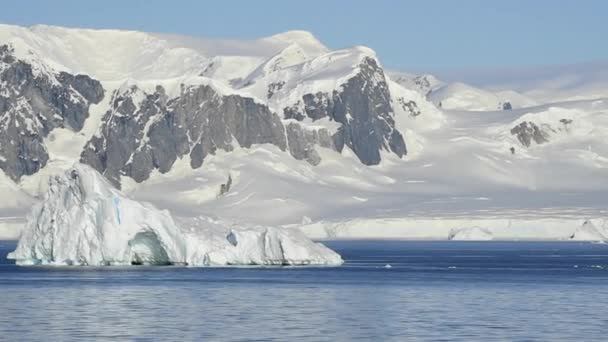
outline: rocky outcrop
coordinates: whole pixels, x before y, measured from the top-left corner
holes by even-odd
[[[232,177],[229,173],[226,183],[220,184],[220,189],[219,193],[217,197],[219,198],[219,197],[223,196],[231,190],[232,182]]]
[[[413,90],[424,96],[426,96],[436,89],[444,85],[444,83],[432,75],[420,75],[416,76],[397,73],[392,73],[390,76],[394,81],[407,89]]]
[[[317,165],[321,162],[321,158],[315,148],[316,145],[326,148],[334,148],[332,139],[327,129],[309,129],[294,122],[292,122],[286,125],[286,131],[288,139],[288,143],[290,154],[295,158],[299,160],[305,160],[312,165]]]
[[[418,106],[416,102],[411,100],[406,100],[402,97],[397,98],[397,102],[401,107],[404,112],[409,113],[409,116],[414,118],[420,115],[421,111]]]
[[[11,47],[3,44],[0,48],[0,167],[8,176],[17,182],[22,176],[34,174],[47,164],[49,157],[43,139],[54,129],[60,127],[80,131],[88,115],[89,106],[100,102],[105,94],[99,82],[85,75],[74,75],[64,72],[57,73],[43,66],[34,66],[23,60],[16,58]]]
[[[155,168],[162,173],[168,172],[178,158],[188,155],[192,169],[200,167],[207,155],[212,154],[219,149],[230,151],[238,146],[248,148],[255,144],[273,144],[286,151],[287,143],[284,128],[279,117],[270,111],[267,106],[257,103],[252,99],[236,95],[222,96],[209,85],[197,85],[195,86],[182,86],[181,94],[175,98],[168,100],[163,87],[158,87],[153,94],[147,94],[135,86],[117,91],[112,100],[112,107],[105,115],[99,132],[87,145],[82,155],[82,161],[93,166],[118,186],[119,175],[126,175],[138,182],[144,181]]]
[[[539,126],[532,122],[524,121],[519,124],[511,129],[511,134],[516,136],[519,141],[522,145],[526,147],[530,147],[531,143],[534,142],[537,144],[542,144],[548,142],[549,134]]]
[[[382,69],[373,58],[365,57],[358,68],[358,73],[343,84],[340,90],[335,90],[331,93],[320,92],[313,94],[305,94],[299,103],[284,109],[284,115],[286,119],[293,119],[301,121],[308,117],[314,121],[327,117],[332,121],[340,123],[341,127],[332,136],[333,146],[336,150],[341,152],[345,146],[353,150],[362,163],[369,165],[378,164],[381,160],[381,150],[390,151],[400,157],[404,156],[407,152],[403,136],[395,127],[389,89]]]

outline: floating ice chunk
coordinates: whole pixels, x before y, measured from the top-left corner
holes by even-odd
[[[35,206],[29,215],[26,227],[15,251],[8,255],[20,265],[137,265],[141,264],[160,265],[189,265],[193,266],[216,265],[339,265],[343,262],[340,256],[321,244],[311,241],[299,231],[270,227],[237,228],[229,229],[220,223],[207,218],[202,219],[200,225],[186,230],[176,224],[168,211],[161,211],[149,204],[131,200],[110,185],[103,176],[89,166],[77,164],[62,176],[52,177],[43,201]]]

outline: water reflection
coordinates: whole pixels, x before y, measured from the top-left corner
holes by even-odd
[[[598,263],[595,258],[608,255],[608,249],[598,250],[586,259],[581,251],[563,252],[566,258],[535,258],[545,260],[531,267],[545,271],[530,272],[520,269],[525,263],[518,256],[529,252],[516,249],[502,256],[513,258],[511,266],[520,271],[484,272],[483,267],[505,268],[505,261],[497,257],[493,264],[487,264],[487,253],[501,255],[495,251],[473,251],[483,256],[479,258],[453,258],[435,251],[436,261],[406,257],[421,252],[406,243],[392,246],[388,255],[385,247],[377,253],[370,247],[352,245],[344,251],[351,263],[340,269],[190,269],[186,268],[90,269],[25,269],[5,264],[0,266],[0,339],[15,340],[190,340],[308,340],[312,341],[383,340],[389,341],[418,340],[459,340],[463,341],[514,340],[602,340],[608,324],[608,271],[583,267]],[[381,267],[390,262],[394,267],[387,271]],[[570,267],[573,262],[582,265],[580,270]],[[448,264],[456,264],[456,269],[441,268]],[[380,252],[393,257],[377,257]]]

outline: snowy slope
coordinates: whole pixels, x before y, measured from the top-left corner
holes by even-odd
[[[537,104],[536,102],[514,91],[506,91],[494,92],[478,88],[462,83],[457,82],[448,84],[433,90],[428,95],[429,99],[437,105],[445,109],[452,110],[483,111],[503,110],[507,104],[511,108],[516,108],[529,107]]]
[[[540,104],[570,101],[592,100],[604,98],[608,92],[608,61],[604,60],[567,65],[557,65],[524,67],[493,70],[480,70],[476,72],[456,73],[450,76],[451,79],[460,80],[474,84],[479,87],[493,90],[510,89],[522,94]]]
[[[112,81],[130,78],[138,80],[152,80],[197,75],[212,64],[230,65],[231,71],[242,75],[252,70],[262,61],[295,43],[299,44],[311,57],[326,52],[326,48],[311,35],[305,32],[290,32],[254,41],[237,41],[211,40],[132,31],[79,29],[40,25],[29,28],[9,25],[0,25],[0,42],[13,44],[22,57],[32,53],[55,69],[87,74],[103,81]],[[231,74],[218,72],[214,77],[226,81],[230,79]]]
[[[390,71],[389,74],[392,80],[407,89],[414,90],[425,96],[431,92],[445,85],[445,83],[433,75],[416,75],[402,72]]]

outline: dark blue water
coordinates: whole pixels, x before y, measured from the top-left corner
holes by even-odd
[[[13,341],[46,340],[135,340],[216,341],[269,340],[284,341],[417,340],[503,341],[508,340],[577,341],[605,341],[608,337],[608,245],[581,243],[421,242],[351,241],[326,243],[345,257],[346,265],[338,268],[187,268],[165,267],[99,268],[25,268],[16,266],[3,257],[16,246],[14,242],[0,242],[0,340]]]

